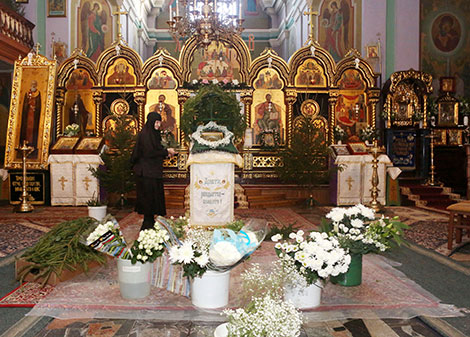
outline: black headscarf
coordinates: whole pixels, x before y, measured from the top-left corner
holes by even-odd
[[[156,130],[154,126],[156,121],[161,121],[162,119],[161,115],[156,112],[150,112],[147,116],[147,120],[137,140],[132,156],[131,160],[134,165],[137,162],[138,158],[142,156],[144,151],[148,151],[155,152],[161,145],[161,134],[160,130]]]

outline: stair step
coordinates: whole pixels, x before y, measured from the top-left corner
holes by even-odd
[[[298,204],[300,201],[296,199],[291,199],[289,200],[279,200],[265,201],[253,202],[249,202],[249,207],[252,208],[264,208],[283,207],[292,206]]]
[[[286,194],[282,193],[274,193],[272,194],[253,195],[247,197],[247,198],[249,202],[253,201],[272,200],[282,200],[286,198]]]
[[[245,189],[245,195],[248,196],[255,196],[260,195],[262,194],[262,190],[260,189],[253,189],[249,188],[251,189]]]

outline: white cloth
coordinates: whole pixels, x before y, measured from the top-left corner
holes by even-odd
[[[49,156],[48,161],[50,165],[51,181],[51,205],[86,205],[86,202],[93,197],[93,195],[97,196],[99,192],[99,181],[93,176],[89,170],[90,167],[96,168],[103,163],[99,155],[83,155],[57,154]]]
[[[243,158],[238,154],[220,151],[207,151],[209,152],[198,153],[189,155],[186,165],[189,166],[196,163],[200,164],[217,163],[232,163],[236,165],[241,168],[243,167]]]

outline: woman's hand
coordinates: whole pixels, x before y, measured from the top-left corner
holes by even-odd
[[[176,154],[176,150],[173,148],[168,148],[167,150],[170,157],[174,156]]]

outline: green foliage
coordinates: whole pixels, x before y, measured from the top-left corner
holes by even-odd
[[[106,205],[106,202],[100,200],[98,195],[97,194],[96,196],[94,191],[92,198],[91,198],[86,202],[87,204],[87,206],[93,207],[102,206]]]
[[[235,220],[231,222],[226,224],[224,227],[224,228],[229,229],[235,232],[239,232],[245,225],[245,223],[244,221],[239,219],[240,220]]]
[[[93,175],[100,181],[100,185],[105,188],[108,192],[123,195],[135,189],[135,183],[133,178],[133,174],[131,161],[131,157],[136,138],[130,125],[130,120],[127,115],[122,116],[114,116],[115,124],[115,129],[109,132],[104,136],[109,148],[100,155],[104,163],[104,169],[100,168],[89,168]]]
[[[309,187],[323,184],[328,182],[328,147],[322,135],[323,130],[316,128],[311,119],[304,118],[297,130],[294,130],[292,138],[291,146],[280,152],[280,156],[283,164],[275,169],[283,182],[289,183],[293,183]]]
[[[96,220],[88,217],[84,217],[75,220],[64,222],[56,226],[49,232],[42,237],[36,245],[28,249],[20,258],[32,263],[18,270],[18,278],[21,284],[25,277],[30,273],[35,275],[34,281],[43,278],[42,285],[46,284],[52,274],[60,275],[64,269],[73,271],[80,265],[86,273],[88,270],[88,262],[95,261],[103,265],[106,261],[105,256],[93,249],[79,242],[80,238],[85,231],[89,230],[90,226],[96,223]]]
[[[295,222],[288,225],[283,225],[280,227],[275,226],[271,226],[269,231],[265,238],[265,241],[270,241],[272,236],[278,234],[282,235],[282,239],[286,240],[288,239],[291,232],[295,232],[300,229],[300,225],[296,225],[296,222]]]
[[[215,121],[219,125],[226,126],[230,131],[234,133],[235,138],[239,139],[243,137],[246,126],[244,115],[240,113],[240,105],[234,93],[226,92],[217,85],[211,84],[200,89],[196,96],[189,98],[184,105],[184,112],[181,118],[181,127],[186,137],[186,140],[189,140],[189,136],[195,131],[199,125],[204,125],[211,121]]]

